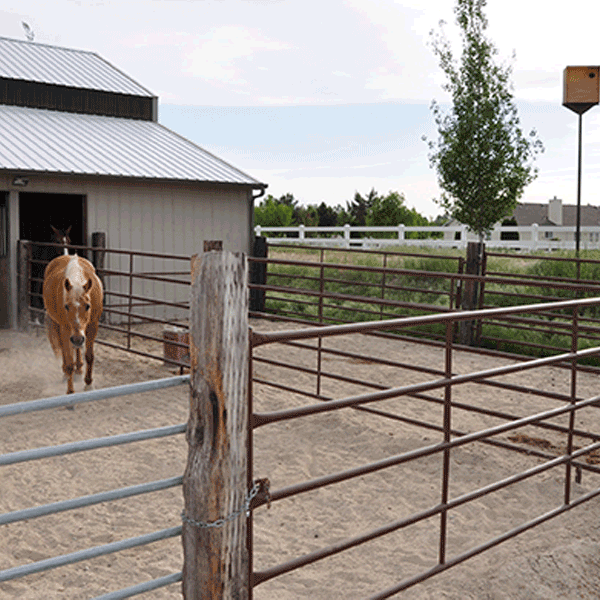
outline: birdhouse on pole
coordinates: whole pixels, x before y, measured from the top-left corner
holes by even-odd
[[[563,105],[579,115],[578,120],[579,124],[578,129],[578,175],[575,243],[576,255],[579,259],[581,232],[581,189],[582,167],[582,122],[584,113],[600,103],[600,66],[571,66],[564,69],[564,86]],[[579,280],[579,262],[578,267],[578,273],[577,277]]]
[[[594,106],[600,104],[600,67],[596,66],[572,66],[565,68],[564,72],[563,99],[563,105],[568,108],[581,115]]]

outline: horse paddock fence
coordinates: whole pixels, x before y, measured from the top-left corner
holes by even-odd
[[[301,568],[318,568],[314,564],[362,547],[362,552],[347,560],[347,573],[359,573],[372,584],[372,591],[353,595],[356,578],[349,577],[350,585],[332,581],[338,594],[372,600],[392,597],[424,581],[600,495],[597,460],[600,438],[597,433],[599,399],[592,375],[586,389],[578,380],[578,363],[600,352],[600,347],[577,350],[577,313],[585,304],[577,301],[489,311],[489,317],[563,308],[572,311],[573,351],[543,358],[508,361],[481,371],[461,372],[465,365],[457,364],[452,332],[455,321],[474,317],[473,313],[408,318],[382,322],[308,328],[254,334],[253,341],[254,403],[253,420],[256,438],[266,429],[288,423],[289,441],[295,455],[302,451],[292,438],[309,433],[318,418],[349,409],[362,412],[373,436],[388,447],[385,434],[377,436],[377,428],[393,432],[402,451],[308,479],[299,478],[305,469],[299,467],[293,475],[277,470],[287,484],[271,490],[268,499],[274,512],[281,501],[296,499],[295,512],[301,514],[300,504],[305,498],[307,510],[322,510],[324,505],[365,493],[355,482],[372,476],[372,493],[362,510],[384,512],[379,496],[391,485],[384,472],[389,469],[398,498],[397,517],[380,523],[364,514],[345,527],[334,517],[334,534],[318,536],[332,541],[282,563],[257,568],[252,577],[257,588]],[[434,365],[427,361],[417,364],[410,349],[394,351],[394,341],[380,339],[368,345],[363,333],[395,330],[431,321],[444,322],[447,328],[446,344]],[[360,563],[378,549],[374,541],[403,532],[412,532],[394,547],[397,573],[406,574],[398,580],[376,571],[376,559],[364,570]],[[429,541],[429,568],[414,569],[415,528],[422,525],[421,538]],[[554,506],[539,497],[538,481],[550,476],[563,482],[555,488]],[[523,496],[523,486],[528,486],[525,496],[535,498],[521,523],[511,517],[509,508]],[[505,530],[494,531],[486,540],[484,518],[485,510],[500,511]],[[459,479],[469,461],[468,471],[477,470],[481,485],[472,487]],[[561,390],[542,384],[548,370],[561,379]],[[341,420],[331,420],[327,447],[335,444]],[[337,452],[351,457],[352,439],[343,439]],[[290,543],[302,528],[295,528],[289,509],[282,507],[291,525]],[[304,376],[298,386],[288,384],[292,371],[301,370]],[[306,455],[319,451],[319,440],[311,439]],[[417,483],[425,472],[429,476],[426,494]],[[511,456],[520,469],[506,468],[506,456]],[[349,366],[344,372],[334,367],[345,360]],[[421,496],[408,508],[405,497]],[[286,345],[297,362],[286,359]],[[343,346],[339,341],[347,335],[353,340]],[[387,578],[388,588],[374,591]],[[319,491],[321,504],[309,497]],[[255,518],[264,526],[267,521],[258,513]],[[496,454],[505,461],[491,460]],[[259,402],[261,394],[270,400]],[[527,380],[537,374],[533,384]]]
[[[185,432],[186,423],[167,426],[49,446],[10,452],[0,456],[0,468],[14,465],[95,450],[178,435]],[[0,526],[6,526],[97,505],[181,486],[182,477],[177,475],[169,478],[139,484],[8,512],[0,515]],[[6,582],[65,566],[75,564],[181,535],[181,526],[175,526],[118,541],[16,566],[0,571],[0,582]],[[43,399],[0,406],[0,419],[63,407],[72,408],[77,405],[120,397],[126,397],[132,394],[156,392],[188,383],[189,376],[175,377]],[[114,600],[126,598],[181,581],[181,571],[149,581],[136,584],[131,587],[98,596],[96,600]]]
[[[190,332],[191,374],[138,386],[191,385],[188,425],[175,425],[165,436],[185,432],[190,452],[183,477],[147,485],[183,485],[182,525],[155,534],[183,537],[183,571],[100,598],[124,598],[142,591],[141,587],[182,581],[185,599],[200,598],[209,590],[222,590],[215,598],[270,598],[284,588],[297,597],[306,572],[323,576],[310,597],[332,598],[332,590],[347,597],[373,600],[400,596],[404,591],[600,496],[600,400],[593,376],[582,369],[586,360],[600,354],[600,347],[580,348],[579,312],[600,304],[600,298],[593,298],[347,324],[283,329],[280,322],[248,330],[247,266],[244,256],[212,251],[193,261]],[[456,323],[467,320],[528,315],[551,310],[571,327],[571,350],[539,358],[489,359],[485,367],[473,368],[471,353],[465,358],[453,340]],[[439,323],[446,329],[444,344],[421,358],[414,342],[374,334]],[[0,416],[100,399],[109,389],[1,407]],[[21,451],[0,457],[0,461],[39,460],[48,452],[72,452],[80,442],[56,448]],[[0,515],[0,523],[33,518],[57,507],[46,506]],[[36,562],[0,571],[0,579],[25,576]],[[405,543],[393,543],[394,551],[378,554],[386,540],[406,534]],[[321,526],[317,536],[307,527],[303,514],[316,515]],[[489,509],[496,515],[495,529],[487,531],[481,517]],[[329,472],[320,464],[335,453],[339,459]],[[101,502],[105,496],[94,495],[65,503]],[[528,505],[514,512],[514,499],[526,494]],[[413,537],[422,544],[423,552],[415,561]],[[133,494],[132,488],[107,494]],[[89,440],[90,448],[105,441]],[[127,545],[146,540],[122,540]],[[102,551],[117,551],[112,543]]]

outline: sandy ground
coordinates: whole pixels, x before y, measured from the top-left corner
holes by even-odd
[[[600,501],[594,500],[396,596],[403,599],[504,600],[589,600],[600,598]],[[437,456],[410,463],[259,508],[255,513],[255,568],[259,570],[381,526],[440,502],[441,462]],[[268,477],[274,489],[439,442],[440,433],[348,409],[263,427],[255,432],[255,477]],[[0,469],[0,513],[181,474],[185,466],[186,442],[182,436],[26,463]],[[440,518],[435,518],[265,583],[254,590],[256,600],[329,599],[364,599],[436,564]],[[178,488],[0,527],[0,570],[180,524],[181,492]],[[187,387],[158,392],[6,418],[0,421],[0,453],[185,422],[187,418]],[[175,539],[0,584],[0,599],[84,599],[181,570],[181,540]],[[562,504],[564,468],[551,471],[451,512],[448,525],[448,558]],[[0,332],[0,402],[4,404],[62,394],[66,386],[43,333],[4,332]],[[451,498],[541,463],[538,458],[485,445],[469,445],[451,453]],[[159,362],[98,346],[94,388],[170,376],[177,372]],[[442,368],[443,354],[434,348],[359,336],[328,340],[324,345],[365,355],[405,361],[428,368]],[[325,370],[350,378],[393,386],[431,379],[428,374],[378,365],[368,360],[330,355],[323,361]],[[457,400],[522,415],[559,405],[532,395],[471,385],[454,392]],[[568,394],[570,382],[568,371],[552,368],[503,379]],[[268,411],[315,401],[258,384],[255,388],[255,411]],[[442,415],[439,405],[405,398],[383,403],[379,407],[438,424]],[[299,370],[282,369],[256,362],[255,374],[314,392],[314,380]],[[300,348],[260,347],[256,354],[314,367],[314,353]],[[531,429],[522,432],[523,447],[545,447],[558,454],[564,445],[564,435]],[[458,374],[511,362],[469,353],[457,353],[453,368]],[[465,433],[500,423],[498,419],[455,410],[452,425]],[[364,386],[332,380],[324,382],[323,393],[337,398],[366,391]],[[589,409],[577,416],[577,426],[600,432],[600,410]],[[573,498],[600,487],[600,477],[584,472],[581,484],[573,484]],[[578,377],[579,396],[589,397],[598,393],[597,377],[583,374]],[[181,598],[178,584],[139,596],[150,599]],[[261,321],[253,323],[257,330],[284,327]]]

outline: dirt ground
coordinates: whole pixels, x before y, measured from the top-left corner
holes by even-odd
[[[595,499],[395,596],[404,600],[590,600],[600,598],[600,501]],[[255,569],[260,570],[371,530],[440,502],[441,474],[439,456],[434,456],[280,501],[255,510]],[[440,441],[440,433],[348,409],[259,428],[255,433],[255,477],[269,477],[273,489],[371,462]],[[187,450],[183,435],[0,468],[0,513],[182,474]],[[436,565],[440,517],[436,517],[262,584],[254,590],[255,600],[334,599],[367,599],[409,576]],[[0,527],[0,570],[180,524],[181,490],[177,488]],[[0,419],[0,453],[186,422],[187,418],[187,386],[76,406],[75,410],[55,409]],[[0,584],[0,599],[85,599],[182,570],[181,540],[177,538]],[[450,512],[447,554],[449,558],[563,504],[564,466]],[[66,390],[59,363],[52,354],[43,330],[29,333],[0,331],[0,404],[60,395]],[[480,444],[462,447],[452,452],[450,498],[457,496],[541,463],[537,457]],[[338,398],[368,390],[349,379],[399,386],[432,378],[425,373],[381,366],[368,360],[328,354],[323,368],[347,379],[324,381],[323,394]],[[94,388],[172,376],[179,371],[156,361],[97,345]],[[325,346],[375,357],[406,361],[427,368],[442,368],[444,355],[436,348],[355,335],[326,341]],[[558,406],[533,395],[471,385],[455,393],[455,400],[520,415]],[[562,393],[569,392],[570,376],[567,370],[548,368],[531,373],[508,376],[503,380]],[[256,384],[255,411],[266,411],[315,402],[308,398]],[[414,418],[441,423],[441,408],[436,404],[405,398],[377,405]],[[311,391],[314,381],[302,370],[283,369],[256,361],[255,377],[270,378]],[[314,366],[314,353],[295,347],[257,348],[257,355],[289,361],[302,367]],[[456,353],[453,370],[460,374],[511,362],[471,353]],[[565,441],[557,432],[523,431],[519,443],[560,453]],[[452,426],[461,431],[475,431],[502,422],[495,418],[455,409]],[[589,409],[577,415],[577,427],[600,432],[600,410]],[[574,498],[600,487],[600,477],[584,471],[581,483],[573,483]],[[578,378],[578,392],[583,398],[598,394],[598,377],[581,373]],[[176,584],[138,597],[152,599],[180,599],[180,585]],[[252,325],[259,330],[290,327],[258,320]]]

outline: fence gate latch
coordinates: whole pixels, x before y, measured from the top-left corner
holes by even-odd
[[[257,491],[256,492],[253,497],[250,504],[250,510],[256,508],[265,504],[267,504],[267,508],[271,508],[270,482],[268,478],[264,478],[262,479],[258,479],[254,481],[253,489]]]

